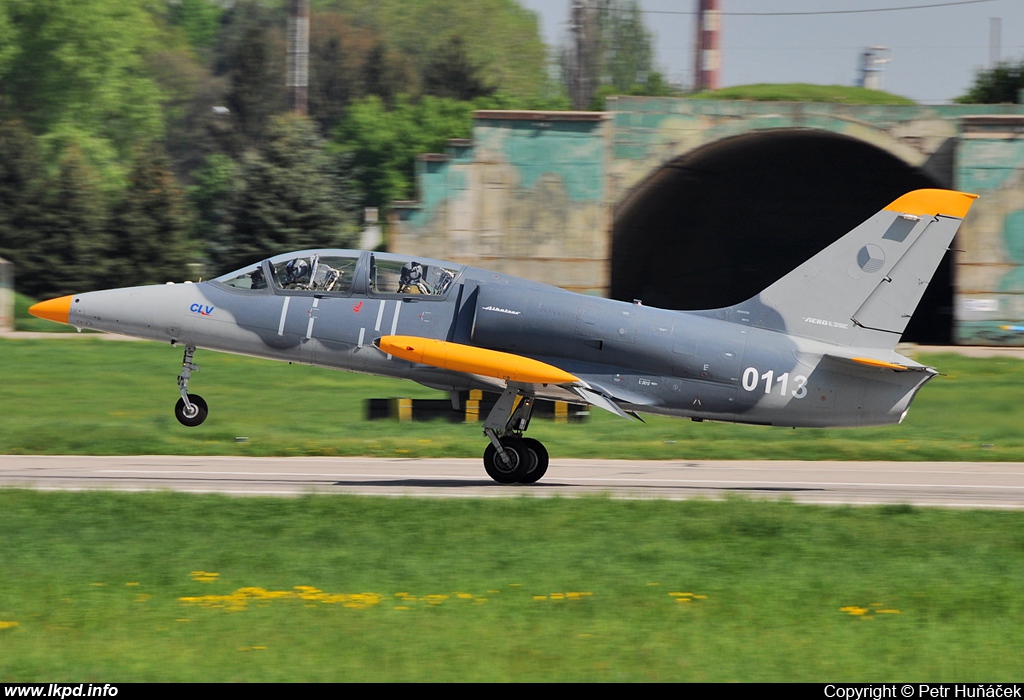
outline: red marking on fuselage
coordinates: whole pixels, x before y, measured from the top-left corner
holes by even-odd
[[[363,303],[364,302],[360,301],[353,308],[354,313],[359,313],[361,310]]]

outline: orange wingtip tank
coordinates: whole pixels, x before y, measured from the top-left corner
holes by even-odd
[[[928,216],[941,215],[963,219],[978,195],[951,190],[933,189],[920,189],[905,194],[895,200],[884,209],[914,216]]]
[[[373,342],[381,351],[411,362],[425,364],[447,370],[492,377],[512,382],[540,384],[557,384],[576,383],[580,381],[577,377],[554,366],[540,361],[514,354],[481,348],[440,340],[410,336],[384,336]]]

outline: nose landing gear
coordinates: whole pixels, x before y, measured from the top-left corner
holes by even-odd
[[[195,427],[204,422],[208,414],[208,405],[201,396],[188,394],[188,382],[193,371],[199,371],[199,367],[193,361],[195,346],[186,346],[183,359],[182,369],[178,377],[178,384],[181,397],[174,408],[175,416],[180,423],[188,427]]]

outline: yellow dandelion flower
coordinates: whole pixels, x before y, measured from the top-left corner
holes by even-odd
[[[394,606],[394,608],[392,609],[399,610],[407,610],[411,609],[407,606]]]
[[[870,611],[866,608],[864,608],[857,606],[845,606],[839,609],[841,612],[845,612],[851,615],[861,616]]]
[[[532,600],[539,601],[547,600],[547,596],[541,595],[534,595]]]
[[[880,609],[876,611],[879,614],[900,614],[900,610],[896,609]]]
[[[138,582],[126,582],[126,586],[138,586],[141,584]]]
[[[705,600],[709,597],[705,595],[696,595],[692,597],[697,600]]]
[[[473,599],[474,597],[473,595],[468,593],[467,593],[460,592],[456,593],[457,597],[461,599]]]
[[[16,621],[0,621],[0,629],[9,629],[20,626],[20,623]]]

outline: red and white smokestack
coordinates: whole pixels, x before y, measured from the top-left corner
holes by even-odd
[[[694,87],[695,91],[719,89],[720,85],[720,68],[721,64],[720,41],[721,14],[719,10],[719,0],[697,0],[697,12],[695,54]]]

